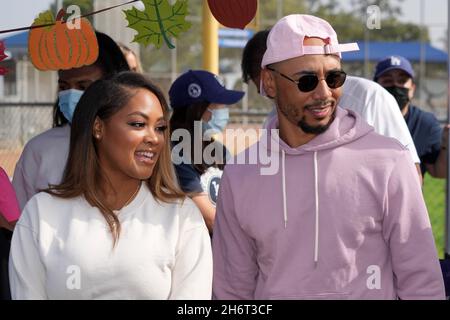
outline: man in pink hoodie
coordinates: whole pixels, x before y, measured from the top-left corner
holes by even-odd
[[[416,170],[408,152],[398,141],[377,134],[355,113],[341,109],[337,105],[346,76],[341,67],[341,52],[357,50],[357,44],[339,44],[336,33],[326,21],[309,15],[290,15],[282,19],[272,28],[267,41],[267,49],[262,62],[261,93],[273,98],[276,104],[278,117],[273,117],[267,124],[266,131],[259,142],[245,151],[243,159],[248,159],[246,165],[235,161],[227,165],[222,178],[213,237],[214,276],[213,293],[215,299],[444,299],[444,285],[429,220]],[[274,170],[267,170],[268,158]]]

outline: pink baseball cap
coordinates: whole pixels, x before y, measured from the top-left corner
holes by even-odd
[[[264,68],[268,65],[293,58],[311,54],[334,54],[341,57],[341,52],[359,51],[358,43],[340,44],[339,45],[336,32],[328,22],[320,18],[314,16],[301,14],[293,14],[284,17],[273,26],[268,36],[267,43],[267,49],[263,57],[261,67]],[[309,37],[322,38],[327,44],[324,46],[305,46],[304,41],[305,37]]]

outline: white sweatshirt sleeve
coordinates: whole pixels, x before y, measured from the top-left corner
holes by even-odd
[[[212,295],[212,254],[210,237],[202,217],[196,206],[193,204],[182,206],[187,210],[191,211],[183,224],[176,251],[175,263],[172,272],[172,285],[169,300],[210,300]]]
[[[12,299],[17,300],[34,300],[47,299],[45,283],[46,272],[39,253],[39,245],[36,231],[33,228],[30,217],[37,217],[37,207],[36,198],[33,198],[25,208],[21,217],[16,225],[13,235],[11,245],[9,263],[9,275],[11,294]]]

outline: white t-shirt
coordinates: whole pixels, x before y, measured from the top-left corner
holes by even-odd
[[[70,131],[71,129],[69,125],[64,125],[66,126],[53,128],[33,138],[26,144],[19,160],[16,165],[12,182],[18,199],[21,210],[22,210],[30,198],[41,190],[49,187],[49,184],[60,184],[68,156],[70,140]]]
[[[394,97],[377,83],[363,78],[351,76],[347,76],[346,80],[344,84],[341,97],[338,103],[340,107],[351,110],[359,114],[370,125],[374,128],[375,132],[385,136],[395,138],[408,149],[412,158],[415,163],[421,163],[410,132]],[[266,119],[269,119],[277,114],[275,106]],[[262,127],[266,126],[267,120],[266,121]]]
[[[382,135],[395,138],[409,150],[414,163],[420,163],[420,161],[413,140],[403,116],[394,97],[376,82],[358,77],[348,76],[343,87],[343,92],[339,102],[339,106],[356,112],[361,115],[369,125],[373,126],[376,132]]]
[[[156,202],[147,186],[143,183],[135,199],[118,213],[122,230],[115,248],[108,225],[98,209],[89,205],[83,197],[63,199],[44,193],[37,194],[27,204],[16,226],[12,241],[9,265],[11,294],[13,299],[211,299],[212,277],[212,259],[210,238],[202,217],[196,206],[189,198],[182,203],[169,204]]]

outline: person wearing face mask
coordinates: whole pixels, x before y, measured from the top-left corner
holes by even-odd
[[[183,191],[189,194],[200,210],[211,234],[215,216],[215,209],[222,172],[228,152],[224,146],[213,137],[224,131],[229,119],[229,110],[228,106],[236,103],[243,98],[244,92],[225,89],[217,76],[207,71],[199,70],[190,70],[177,78],[169,90],[170,102],[173,111],[170,121],[173,147],[172,154],[172,161],[174,162],[178,180]]]
[[[438,178],[447,178],[447,154],[446,149],[448,142],[448,132],[450,126],[446,125],[443,131],[438,121],[432,113],[426,112],[411,104],[416,88],[414,81],[415,74],[411,64],[407,59],[401,56],[396,55],[385,58],[377,63],[373,80],[382,86],[395,98],[411,134],[421,162],[421,168],[422,176],[427,172],[432,176]]]
[[[40,191],[60,182],[63,174],[69,151],[70,129],[75,108],[83,93],[93,82],[106,76],[115,74],[121,71],[128,71],[129,67],[126,60],[117,44],[106,34],[96,32],[99,49],[98,59],[93,65],[58,71],[58,97],[53,110],[53,128],[46,131],[30,140],[25,146],[20,158],[16,165],[12,182],[15,189],[21,210],[32,196]]]

